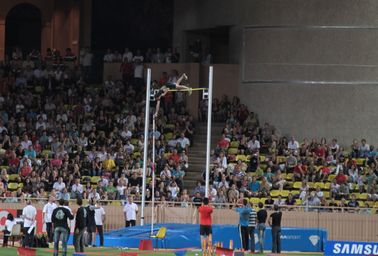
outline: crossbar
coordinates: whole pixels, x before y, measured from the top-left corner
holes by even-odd
[[[207,88],[193,88],[191,89],[173,89],[167,90],[171,92],[184,91],[205,91],[209,89]]]

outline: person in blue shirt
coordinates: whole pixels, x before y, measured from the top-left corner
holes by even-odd
[[[249,184],[249,189],[251,193],[252,196],[258,196],[260,187],[260,182],[258,181],[257,180],[256,176],[254,176],[253,175],[252,180]]]
[[[242,246],[245,251],[248,251],[249,247],[249,217],[252,210],[249,205],[247,199],[243,199],[243,205],[240,207],[235,209],[236,211],[239,215],[239,229],[241,240]]]

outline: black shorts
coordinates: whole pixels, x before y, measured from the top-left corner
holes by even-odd
[[[212,226],[210,225],[200,225],[200,235],[203,236],[207,236],[211,234],[212,234]]]
[[[91,224],[87,226],[87,232],[91,233],[95,233],[96,231],[96,225],[95,224]]]
[[[167,83],[165,86],[170,89],[176,89],[176,84],[174,83]]]

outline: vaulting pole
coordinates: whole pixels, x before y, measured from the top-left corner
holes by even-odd
[[[207,138],[206,159],[206,164],[205,193],[205,197],[209,197],[208,192],[209,194],[209,185],[210,165],[210,157],[211,137],[211,130],[212,110],[212,100],[213,80],[213,66],[209,66],[209,89],[208,94],[209,92],[208,99],[208,104],[207,125]]]

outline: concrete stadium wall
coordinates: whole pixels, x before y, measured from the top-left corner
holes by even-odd
[[[214,28],[222,26],[229,26],[229,60],[240,64],[240,73],[239,94],[243,102],[260,115],[260,121],[267,121],[275,126],[285,135],[295,134],[298,139],[305,137],[337,137],[344,146],[349,145],[354,138],[366,138],[370,144],[378,143],[376,132],[377,126],[374,121],[377,117],[375,100],[378,93],[378,16],[377,11],[378,1],[372,0],[305,0],[293,0],[289,1],[275,0],[241,0],[236,2],[224,0],[190,0],[185,2],[175,1],[174,32],[173,44],[183,52],[188,45],[186,31]]]

